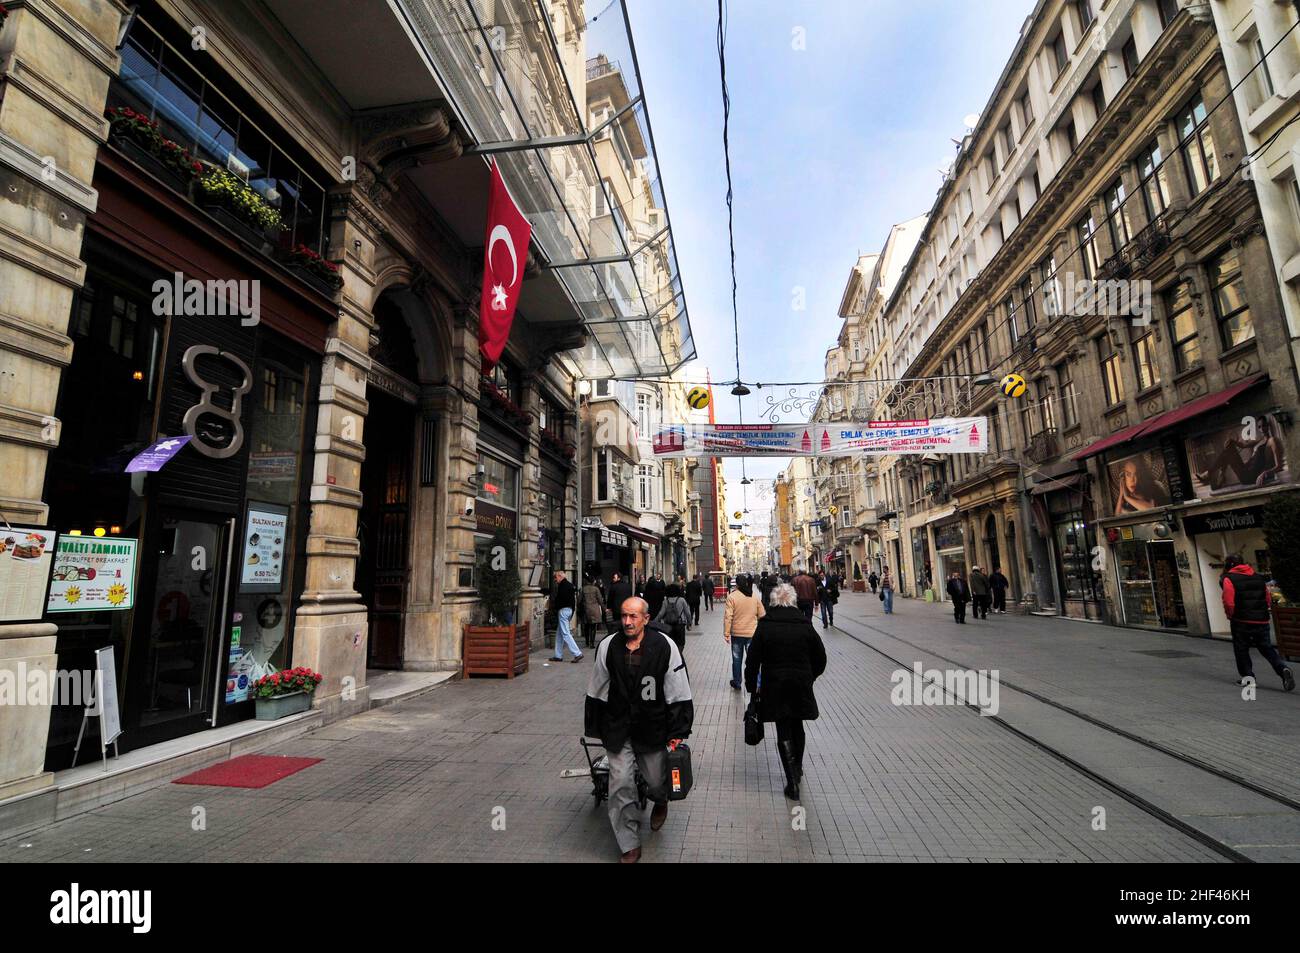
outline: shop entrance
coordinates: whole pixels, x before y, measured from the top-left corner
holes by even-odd
[[[366,422],[367,458],[362,468],[361,485],[363,500],[360,521],[361,552],[358,562],[358,590],[369,610],[368,668],[401,669],[404,625],[409,574],[409,525],[411,494],[412,445],[415,433],[414,408],[371,387],[368,392],[370,406]]]

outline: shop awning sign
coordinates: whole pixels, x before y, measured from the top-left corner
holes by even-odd
[[[131,459],[124,470],[128,473],[145,472],[157,472],[178,453],[192,438],[188,434],[176,437],[162,437]]]
[[[988,425],[985,416],[894,421],[839,422],[831,424],[713,424],[679,423],[665,425],[655,433],[652,441],[655,457],[806,456],[896,455],[938,453],[986,453]]]

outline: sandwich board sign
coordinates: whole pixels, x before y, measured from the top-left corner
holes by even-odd
[[[113,646],[109,645],[95,651],[96,664],[93,697],[88,699],[83,716],[83,720],[74,749],[72,765],[75,766],[79,750],[89,719],[97,716],[100,720],[100,737],[101,757],[107,772],[107,748],[112,743],[116,757],[118,756],[117,739],[122,733],[118,703],[114,650]]]

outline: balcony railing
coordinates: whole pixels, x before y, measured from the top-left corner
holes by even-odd
[[[586,62],[586,78],[589,82],[602,76],[621,71],[618,61],[611,61],[602,55]]]
[[[1048,428],[1036,434],[1032,437],[1026,450],[1026,454],[1034,463],[1041,464],[1045,463],[1059,455],[1060,449],[1057,430],[1053,428]]]
[[[1125,279],[1135,272],[1147,267],[1169,245],[1169,232],[1167,216],[1163,213],[1154,219],[1117,252],[1105,261],[1097,271],[1097,279],[1102,280]]]

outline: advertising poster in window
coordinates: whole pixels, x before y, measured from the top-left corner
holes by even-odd
[[[1136,513],[1170,505],[1172,501],[1164,454],[1157,448],[1139,453],[1108,463],[1108,470],[1111,493],[1112,513],[1117,516]]]
[[[59,538],[55,552],[47,608],[49,613],[124,610],[133,607],[138,540],[112,537],[99,538],[65,535]]]
[[[244,528],[240,584],[240,592],[280,592],[287,539],[289,508],[272,504],[250,502]]]
[[[1272,414],[1246,416],[1225,427],[1189,438],[1187,446],[1194,495],[1200,498],[1251,489],[1291,483],[1292,479],[1279,424]]]
[[[0,622],[37,621],[43,616],[46,604],[46,592],[50,579],[57,534],[53,531],[41,528],[21,527],[6,527],[0,530]]]

